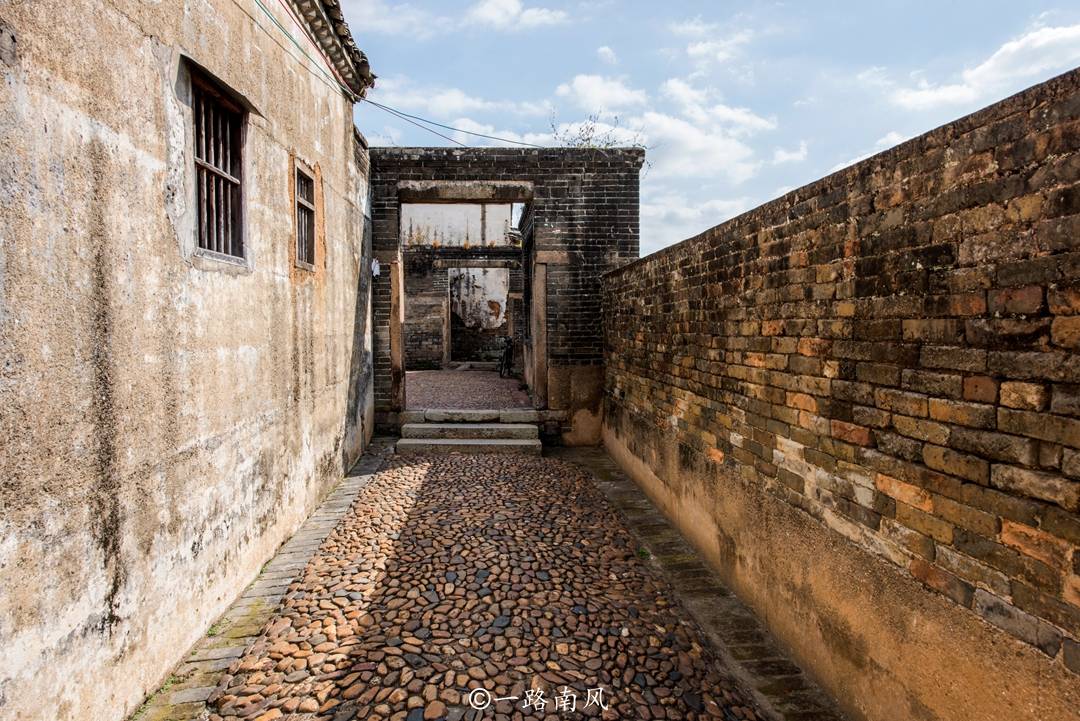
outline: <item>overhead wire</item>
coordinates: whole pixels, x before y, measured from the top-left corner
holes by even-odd
[[[434,126],[455,132],[505,143],[534,148],[542,148],[543,146],[526,142],[458,128],[402,111],[361,96],[359,99],[421,129],[462,147],[467,147],[465,143],[438,131],[428,126]],[[302,55],[312,62],[323,77],[338,87],[349,96],[357,97],[344,82],[322,48],[315,44],[304,30],[295,14],[282,2],[292,20],[300,29],[305,38],[315,46],[323,63],[311,56],[306,50],[263,3],[262,0],[255,0],[255,3],[271,21],[292,43]],[[324,62],[333,74],[327,73],[323,66]]]
[[[361,99],[367,102],[389,114],[415,126],[434,134],[462,147],[467,147],[465,144],[451,137],[437,131],[411,119],[400,112],[386,106],[369,101],[365,98]]]
[[[467,130],[447,125],[395,109],[391,107],[366,98],[362,98],[363,101],[387,111],[392,112],[400,117],[404,119],[408,118],[456,132],[512,144],[536,148],[541,148],[545,146],[530,143]]]
[[[312,62],[318,72],[330,83],[332,87],[336,87],[345,93],[347,97],[354,97],[355,93],[336,77],[336,70],[333,65],[325,55],[320,48],[319,53],[323,61],[321,62],[308,53],[305,49],[288,30],[260,0],[255,0],[255,3],[277,28],[286,36],[302,55]],[[333,70],[334,75],[327,73],[323,66],[324,63]],[[304,36],[311,42],[310,38],[301,26]],[[298,23],[296,18],[290,14],[294,23]]]

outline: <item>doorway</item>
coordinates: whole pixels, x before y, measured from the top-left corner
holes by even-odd
[[[522,305],[521,236],[514,223],[515,207],[510,203],[402,203],[400,226],[403,271],[402,324],[405,406],[406,410],[532,408],[532,401],[521,378],[522,339],[514,335],[521,326]],[[499,363],[509,343],[515,361],[506,377],[499,377]]]

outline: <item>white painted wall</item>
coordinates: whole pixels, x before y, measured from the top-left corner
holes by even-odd
[[[450,297],[451,311],[459,316],[467,327],[474,328],[478,327],[487,330],[498,328],[506,325],[506,311],[509,288],[509,271],[504,268],[449,268]]]
[[[498,246],[509,244],[507,233],[511,225],[512,206],[508,204],[431,204],[416,203],[401,205],[400,225],[403,244],[407,246],[441,246],[460,247],[485,245]]]

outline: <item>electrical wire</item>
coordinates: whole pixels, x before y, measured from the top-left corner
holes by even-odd
[[[255,0],[255,3],[271,21],[292,43],[298,49],[302,55],[312,62],[324,77],[345,93],[347,97],[354,97],[355,93],[334,76],[325,71],[321,62],[310,55],[264,4],[261,0]],[[320,50],[320,54],[327,65],[333,68],[333,66]],[[305,37],[310,41],[310,37],[304,32]]]
[[[462,147],[467,147],[464,143],[412,120],[404,115],[386,106],[374,103],[371,104],[389,114],[415,126],[427,131],[458,145]]]
[[[467,147],[465,144],[428,126],[433,126],[468,135],[510,144],[535,148],[544,147],[539,145],[467,130],[447,125],[399,110],[361,96],[361,100],[415,126],[462,147]],[[335,67],[323,51],[307,34],[296,16],[283,1],[279,0],[306,39],[316,47],[321,59],[334,75],[327,73],[320,62],[311,56],[260,0],[254,2],[272,22],[306,58],[314,63],[319,71],[325,78],[338,87],[350,97],[356,97],[340,76]]]
[[[308,41],[316,50],[327,66],[337,79],[342,88],[348,90],[348,85],[337,68],[337,65],[331,61],[323,47],[312,38],[307,27],[300,19],[292,7],[284,0],[278,0],[279,4],[283,7],[296,26]],[[349,90],[350,95],[353,92]]]
[[[440,123],[401,111],[379,103],[366,98],[362,98],[363,101],[387,111],[392,112],[404,119],[408,118],[449,130],[475,136],[507,143],[536,148],[542,148],[543,146],[534,144],[462,129]]]

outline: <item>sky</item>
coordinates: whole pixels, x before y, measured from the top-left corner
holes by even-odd
[[[685,2],[517,0],[342,0],[351,30],[379,78],[369,97],[374,101],[451,127],[539,145],[554,145],[589,122],[606,138],[647,147],[648,166],[642,175],[641,246],[644,255],[691,236],[802,185],[1080,65],[1080,3],[1013,0],[906,2],[883,0],[852,2]],[[356,123],[372,145],[450,145],[448,141],[364,102],[356,106]],[[492,145],[500,142],[440,129],[446,135],[468,145]]]

